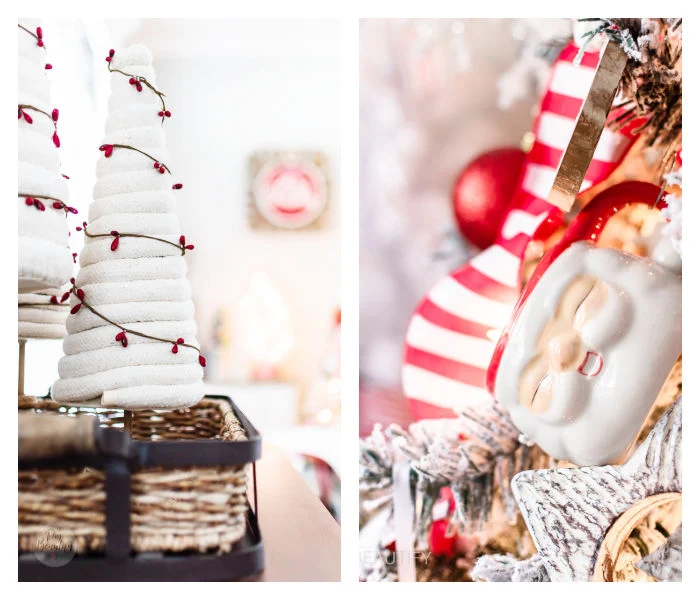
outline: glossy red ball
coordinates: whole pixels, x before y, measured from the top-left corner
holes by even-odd
[[[479,156],[464,168],[454,185],[452,196],[454,214],[459,230],[466,239],[481,250],[495,242],[509,205],[516,191],[526,154],[518,148],[505,148],[487,152]]]

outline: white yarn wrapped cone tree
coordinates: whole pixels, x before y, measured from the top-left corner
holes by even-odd
[[[183,186],[174,182],[169,169],[163,125],[171,115],[165,106],[163,94],[157,90],[150,51],[141,44],[107,56],[111,79],[111,89],[102,155],[97,161],[97,180],[89,213],[89,223],[82,224],[87,241],[79,257],[80,268],[71,291],[71,313],[67,321],[68,334],[64,341],[64,356],[59,363],[59,379],[52,388],[52,398],[59,403],[122,408],[128,410],[189,407],[203,398],[203,367],[207,363],[199,352],[190,286],[186,278],[185,252],[194,248],[181,234],[173,190]]]
[[[67,282],[71,276],[73,265],[72,255],[68,243],[68,229],[66,213],[75,211],[68,206],[68,189],[64,178],[59,172],[60,165],[58,151],[60,144],[56,129],[59,112],[51,106],[49,81],[46,73],[51,67],[47,60],[42,30],[37,20],[21,19],[18,24],[18,215],[18,292],[25,293],[59,287]]]

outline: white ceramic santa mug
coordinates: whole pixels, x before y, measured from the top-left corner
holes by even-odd
[[[487,374],[487,386],[491,394],[508,410],[516,426],[551,456],[581,465],[613,464],[625,458],[681,350],[681,276],[648,259],[595,245],[606,222],[619,210],[633,203],[657,204],[660,188],[648,183],[624,182],[602,192],[581,211],[560,241],[544,257],[526,285],[496,347]]]

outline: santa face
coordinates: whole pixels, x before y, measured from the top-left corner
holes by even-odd
[[[295,228],[307,225],[317,218],[322,213],[326,203],[326,188],[323,173],[311,162],[285,162],[266,165],[256,177],[254,191],[256,205],[261,214],[272,224],[284,228]]]
[[[586,242],[577,242],[567,249],[548,268],[524,304],[522,311],[512,329],[499,366],[494,389],[497,400],[509,410],[516,426],[552,456],[582,465],[605,464],[621,460],[640,429],[656,397],[681,350],[681,284],[679,276],[650,261],[614,250],[598,248]]]

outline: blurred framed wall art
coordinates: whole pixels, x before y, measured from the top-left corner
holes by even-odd
[[[310,229],[321,229],[325,227],[330,198],[327,159],[324,153],[313,151],[259,151],[250,155],[248,162],[249,190],[248,216],[251,229],[258,230],[281,229],[289,230]]]

